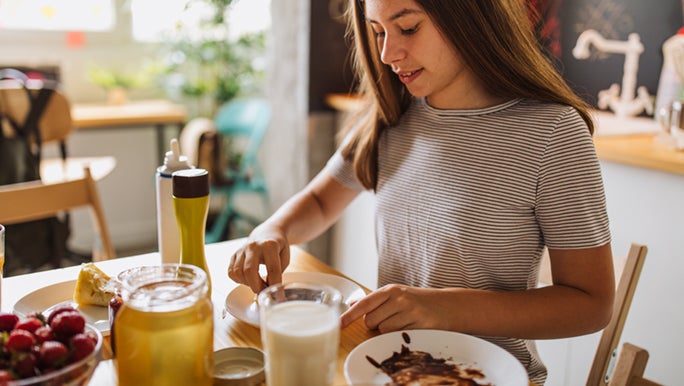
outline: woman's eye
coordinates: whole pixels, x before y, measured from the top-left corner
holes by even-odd
[[[418,29],[418,25],[416,25],[412,27],[407,29],[401,29],[401,33],[404,35],[410,35],[414,34],[417,30]]]
[[[374,31],[374,34],[376,38],[384,38],[385,34],[385,32],[383,31]]]

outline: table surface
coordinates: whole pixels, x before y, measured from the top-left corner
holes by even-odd
[[[90,167],[91,174],[94,180],[98,181],[110,174],[116,166],[116,159],[111,156],[104,156],[100,157],[69,157],[64,161],[60,158],[45,158],[41,160],[40,169],[41,180],[47,184],[60,182],[82,178],[84,173],[83,169],[86,165]]]
[[[166,147],[164,131],[166,125],[177,125],[179,136],[187,118],[187,112],[185,106],[166,100],[141,100],[139,101],[131,101],[120,105],[100,103],[84,103],[72,105],[71,114],[74,127],[79,130],[94,130],[114,128],[125,128],[141,126],[147,126],[154,127],[156,131],[157,165],[163,164]]]
[[[227,277],[227,267],[231,253],[239,247],[243,240],[240,239],[206,245],[207,259],[213,286],[212,299],[214,306],[214,349],[236,346],[248,346],[262,348],[259,329],[241,321],[224,312],[225,296],[238,285]],[[76,279],[80,268],[75,266],[59,269],[5,278],[2,284],[2,311],[11,311],[15,303],[33,290],[56,283]],[[359,344],[378,334],[367,329],[361,320],[341,331],[337,362],[337,367],[335,385],[346,385],[343,373],[344,361],[351,350]],[[160,264],[160,258],[158,253],[147,254],[110,260],[96,263],[100,268],[112,277],[122,270],[135,266]],[[339,272],[297,247],[293,247],[290,266],[287,271],[299,271],[318,272],[341,275]],[[103,360],[97,368],[90,385],[104,386],[117,384],[114,364],[112,360]],[[103,357],[110,355],[109,347],[104,347]]]
[[[235,346],[247,346],[262,349],[261,338],[259,329],[235,318],[223,310],[226,296],[239,285],[228,278],[227,269],[231,254],[243,243],[244,238],[206,245],[205,249],[212,283],[212,301],[214,305],[214,350]],[[21,298],[37,289],[57,283],[77,279],[80,267],[74,266],[64,268],[5,278],[2,284],[2,311],[12,311],[14,306]],[[377,335],[378,332],[368,330],[360,318],[354,323],[341,331],[336,367],[336,374],[334,386],[346,386],[343,369],[344,362],[349,353],[359,344]],[[298,247],[291,247],[291,262],[286,271],[317,272],[338,275],[354,281]],[[157,252],[99,262],[97,266],[112,277],[125,269],[138,266],[160,264],[161,260]],[[93,386],[102,386],[117,385],[115,364],[111,357],[108,337],[103,346],[103,359],[98,366],[89,384]],[[359,284],[367,293],[369,290]],[[529,386],[536,386],[532,382]]]
[[[148,125],[167,124],[180,124],[184,123],[187,117],[187,112],[184,106],[164,100],[144,100],[142,101],[132,101],[124,104],[118,105],[98,103],[84,103],[72,105],[71,113],[74,125],[78,130],[118,126]]]

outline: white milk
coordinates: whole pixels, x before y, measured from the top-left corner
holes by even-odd
[[[339,316],[336,308],[323,304],[307,301],[290,301],[273,306],[266,318],[266,328],[262,328],[262,333],[266,354],[266,367],[267,385],[272,386],[319,386],[332,385],[334,380],[337,352],[339,341]]]

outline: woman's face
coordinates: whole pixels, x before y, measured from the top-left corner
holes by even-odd
[[[460,57],[452,46],[442,35],[430,18],[414,0],[364,0],[366,18],[375,34],[382,62],[389,66],[412,95],[419,97],[427,97],[430,104],[438,108],[466,108],[472,106],[463,104],[471,99],[473,91],[480,89],[479,83],[472,73],[463,63]]]

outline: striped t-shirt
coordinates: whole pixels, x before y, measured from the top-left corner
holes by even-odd
[[[375,217],[375,229],[379,260],[378,286],[395,283],[419,287],[460,287],[494,290],[525,290],[536,286],[543,247],[570,249],[598,247],[611,241],[600,167],[589,131],[578,113],[572,107],[529,100],[514,100],[489,108],[469,110],[441,110],[429,106],[424,98],[415,99],[396,127],[385,130],[380,140]],[[547,374],[532,341],[500,337],[484,337],[508,350],[522,362],[534,382],[543,383]],[[338,150],[325,167],[337,179],[349,187],[363,189],[353,174],[351,162],[344,161]]]

